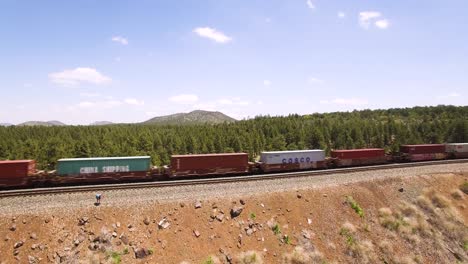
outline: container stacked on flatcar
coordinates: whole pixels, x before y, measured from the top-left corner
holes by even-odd
[[[331,151],[331,157],[336,165],[336,166],[340,167],[353,166],[367,165],[382,164],[387,162],[389,160],[385,154],[385,150],[378,148],[372,148],[370,149],[359,149],[339,150],[335,150]]]
[[[260,159],[260,167],[263,172],[273,172],[290,171],[311,169],[318,168],[326,168],[325,155],[325,151],[317,149],[315,150],[305,150],[283,151],[276,151],[262,152]]]
[[[64,183],[97,182],[127,181],[134,180],[142,180],[150,178],[149,173],[151,165],[151,160],[150,156],[135,156],[133,157],[110,157],[88,158],[70,158],[58,160],[57,171],[57,176],[54,180],[55,182]]]
[[[447,144],[446,145],[446,151],[447,155],[451,158],[468,158],[468,143],[449,143]]]
[[[0,161],[0,187],[17,187],[26,186],[30,184],[29,178],[33,176],[36,171],[36,162],[33,160],[7,160],[5,161]]]
[[[400,153],[401,157],[405,160],[412,161],[421,161],[438,160],[447,158],[446,152],[446,148],[445,144],[423,144],[421,145],[404,145],[400,146]]]
[[[248,153],[220,153],[218,154],[205,154],[183,155],[172,155],[170,167],[166,167],[166,175],[172,178],[179,177],[201,176],[216,175],[245,174],[249,173]]]

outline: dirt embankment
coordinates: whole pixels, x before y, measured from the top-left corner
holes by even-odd
[[[0,217],[0,263],[231,263],[458,263],[468,263],[468,194],[468,173],[446,173],[372,181],[297,191],[245,196],[241,199],[228,197],[196,201],[165,202],[154,205],[143,204],[123,209],[107,206],[104,198],[103,205],[76,209],[73,213],[61,214],[59,210],[48,213],[20,214]]]

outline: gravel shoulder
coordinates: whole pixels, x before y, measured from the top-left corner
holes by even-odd
[[[468,163],[456,164],[434,165],[429,166],[397,169],[388,169],[376,171],[358,172],[343,174],[331,174],[327,175],[255,181],[201,185],[122,190],[102,190],[103,198],[101,207],[119,207],[123,208],[131,206],[154,205],[171,202],[200,200],[222,198],[236,198],[244,196],[252,196],[298,190],[316,189],[363,182],[402,177],[410,177],[441,173],[459,173],[468,172]],[[58,194],[37,196],[0,198],[0,216],[8,216],[25,213],[48,213],[56,211],[64,212],[93,207],[95,192],[85,192],[81,193]]]

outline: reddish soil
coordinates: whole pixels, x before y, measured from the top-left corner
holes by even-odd
[[[194,201],[183,201],[175,203],[162,203],[157,206],[142,205],[125,209],[108,207],[104,204],[98,207],[92,206],[78,210],[73,214],[63,215],[59,213],[24,214],[0,218],[0,263],[28,263],[34,259],[39,263],[61,262],[70,263],[111,263],[120,257],[122,263],[204,263],[211,255],[226,263],[226,255],[232,257],[234,263],[241,252],[256,250],[259,259],[263,259],[263,263],[300,263],[300,256],[296,256],[294,261],[284,259],[285,254],[292,253],[297,246],[304,248],[304,254],[315,253],[315,257],[324,263],[454,263],[468,261],[467,249],[468,237],[467,224],[468,218],[467,195],[457,190],[468,181],[468,174],[438,174],[345,185],[295,192],[274,193],[241,197],[246,205],[241,205],[239,198],[228,198],[201,201],[202,207],[195,210]],[[402,211],[398,224],[385,227],[378,211],[382,208],[388,208],[395,213]],[[109,244],[101,243],[102,250],[91,251],[88,247],[97,236],[105,237],[107,233]],[[152,254],[142,259],[135,259],[134,248],[149,248]],[[241,216],[231,219],[229,213],[233,206],[243,206]],[[158,229],[158,222],[166,216],[171,225],[166,229]],[[417,212],[405,216],[403,204],[415,206]],[[352,208],[350,195],[363,212],[363,218]],[[277,223],[281,233],[275,234],[268,225],[268,221]],[[250,221],[257,230],[250,236],[245,233]],[[131,245],[124,245],[119,238],[123,232],[128,238]],[[422,217],[419,225],[407,224],[418,215]],[[87,216],[90,220],[84,225],[78,225],[79,219]],[[212,218],[224,211],[224,218],[222,222]],[[14,244],[23,240],[23,245],[18,248],[15,256]],[[74,242],[81,235],[84,240],[75,247]],[[347,221],[352,225],[348,233],[344,225]],[[423,197],[429,199],[429,205],[423,206]],[[127,247],[129,253],[116,257],[117,253],[123,253]],[[194,236],[194,229],[200,233],[199,237]],[[149,218],[149,224],[144,223],[145,218]],[[33,232],[38,238],[30,238]],[[410,228],[411,232],[406,232],[404,228]],[[115,230],[117,237],[111,238]],[[113,227],[119,221],[120,227]],[[17,230],[11,231],[12,224]],[[114,252],[114,258],[108,256]],[[290,238],[288,242],[284,235]]]

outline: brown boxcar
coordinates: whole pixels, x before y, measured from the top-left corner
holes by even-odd
[[[331,151],[331,156],[334,160],[335,164],[339,167],[354,166],[367,165],[382,164],[387,162],[388,160],[384,149],[373,148],[371,149],[361,149],[339,150],[335,150]]]
[[[369,158],[373,158],[384,157],[385,155],[385,150],[383,149],[376,148],[373,148],[369,149],[359,149],[339,150],[335,150],[331,151],[331,158],[348,159],[354,159]]]
[[[171,177],[198,176],[215,175],[240,174],[244,174],[249,172],[248,153],[221,153],[219,154],[207,154],[185,155],[172,155],[171,160],[171,165],[167,174]]]
[[[427,154],[440,153],[444,153],[446,152],[445,147],[446,149],[445,144],[425,144],[421,145],[404,145],[400,146],[400,152],[410,154]]]
[[[0,187],[4,187],[25,186],[29,184],[28,178],[36,172],[36,164],[34,160],[9,160],[7,161],[0,161]]]

